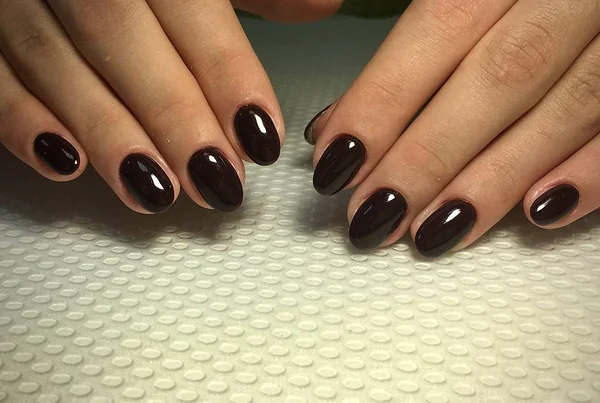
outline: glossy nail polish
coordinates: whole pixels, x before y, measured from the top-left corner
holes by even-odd
[[[279,158],[281,145],[278,133],[272,119],[264,110],[257,106],[251,105],[241,107],[234,118],[234,126],[238,137],[244,149],[250,158],[256,163],[263,166],[272,164]]]
[[[314,146],[316,144],[315,129],[317,123],[321,117],[325,114],[332,104],[330,104],[317,114],[313,118],[306,127],[304,133],[304,137],[307,143]]]
[[[476,212],[473,206],[465,201],[461,200],[452,200],[444,204],[428,217],[418,230],[415,239],[415,243],[418,250],[423,256],[430,257],[438,257],[451,250],[460,243],[475,225],[477,217]]]
[[[157,163],[148,156],[141,154],[131,154],[124,159],[120,167],[120,177],[124,184],[140,205],[148,211],[154,213],[160,213],[165,211],[171,206],[174,201],[174,188],[167,175]]]
[[[215,209],[224,212],[232,212],[238,209],[242,203],[243,199],[243,192],[242,185],[236,171],[232,165],[220,151],[214,148],[208,148],[196,152],[191,158],[188,165],[188,170],[193,183],[206,202]]]
[[[576,207],[579,201],[579,192],[574,186],[567,184],[563,184],[550,189],[534,201],[530,209],[530,215],[536,224],[543,226],[547,226],[557,222],[571,213]]]
[[[76,149],[66,140],[61,136],[51,133],[42,133],[35,138],[34,143],[34,150],[38,157],[42,159],[45,163],[58,173],[65,176],[70,175],[77,171],[80,165],[80,157]]]
[[[362,142],[353,136],[349,135],[342,135],[330,144],[322,156],[318,163],[313,176],[313,185],[318,192],[323,195],[332,195],[342,190],[347,184],[351,182],[360,169],[365,159],[366,151]]]
[[[359,208],[354,216],[350,226],[349,234],[350,240],[355,247],[363,249],[375,248],[381,245],[398,227],[406,215],[407,209],[407,203],[404,197],[399,193],[390,189],[380,189],[371,195]]]

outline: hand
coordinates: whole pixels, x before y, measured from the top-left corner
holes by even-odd
[[[306,130],[309,141],[316,134],[314,186],[320,193],[328,195],[345,188],[358,187],[349,204],[350,239],[357,247],[366,248],[392,244],[409,229],[421,254],[431,257],[468,246],[488,230],[522,199],[526,215],[536,225],[550,229],[567,225],[600,207],[600,20],[600,3],[596,0],[414,0],[370,63],[348,91],[331,107],[317,117]],[[410,120],[431,99],[412,125]]]
[[[30,0],[26,1],[0,0],[0,141],[12,152],[47,178],[58,181],[72,180],[82,173],[89,159],[100,174],[127,206],[141,213],[158,213],[168,209],[177,197],[181,186],[198,205],[231,212],[241,205],[243,195],[244,170],[242,159],[267,166],[277,160],[283,139],[284,123],[274,92],[238,21],[231,3],[226,0]],[[276,19],[301,21],[322,18],[335,12],[336,2],[319,3],[314,0],[296,0],[277,2],[262,0],[238,0],[235,5]]]

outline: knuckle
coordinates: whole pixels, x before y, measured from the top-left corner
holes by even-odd
[[[32,105],[31,98],[26,95],[16,95],[4,100],[3,101],[0,107],[0,127],[9,127],[30,118],[32,111]]]
[[[48,33],[35,23],[31,22],[22,25],[13,32],[8,43],[10,53],[25,61],[38,58],[46,54],[50,53],[55,46],[55,42]]]
[[[519,171],[522,164],[517,154],[508,150],[504,150],[501,154],[497,153],[489,156],[484,160],[484,166],[481,172],[487,172],[489,181],[486,187],[492,189],[497,192],[496,196],[501,199],[497,200],[503,204],[511,202],[515,197],[515,190],[522,181],[522,175]]]
[[[209,62],[200,70],[194,72],[197,79],[203,83],[210,83],[222,81],[224,77],[228,77],[229,75],[223,72],[229,71],[236,72],[230,76],[236,77],[240,72],[245,70],[244,66],[247,66],[249,58],[246,54],[238,52],[232,52],[227,50],[223,50],[219,52],[215,52],[216,55],[213,61]]]
[[[361,97],[365,100],[367,104],[371,103],[378,105],[384,104],[396,111],[401,111],[410,110],[406,104],[406,97],[404,96],[404,92],[400,84],[396,82],[393,78],[389,78],[382,75],[372,76],[364,78],[365,82],[361,83],[360,91]]]
[[[160,128],[171,127],[182,122],[188,122],[194,120],[201,113],[201,109],[198,103],[188,98],[177,96],[165,96],[159,99],[161,100],[155,102],[148,107],[146,111],[151,118],[150,125]]]
[[[96,112],[85,119],[80,134],[80,142],[82,143],[91,142],[92,139],[104,137],[107,128],[115,127],[124,120],[124,115],[123,111],[120,107],[112,106],[105,106],[103,107],[90,108]]]
[[[417,10],[421,9],[425,17],[425,20],[431,20],[435,27],[435,29],[453,37],[460,35],[462,36],[471,31],[477,26],[477,20],[475,17],[475,10],[477,6],[477,2],[472,0],[432,0],[424,2],[416,2]]]
[[[104,41],[111,38],[119,36],[128,28],[132,26],[137,14],[135,4],[138,3],[134,1],[118,0],[71,0],[68,8],[71,22],[77,36],[85,41],[94,42]]]
[[[431,138],[424,140],[417,139],[412,141],[406,147],[406,155],[409,165],[420,171],[424,172],[429,178],[433,178],[436,182],[442,179],[452,176],[457,172],[458,168],[452,153],[448,149],[444,140],[439,138],[436,134],[435,139]]]
[[[492,82],[501,86],[517,89],[525,87],[536,81],[546,69],[552,57],[554,47],[554,39],[550,32],[541,24],[533,22],[529,22],[516,29],[504,31],[495,35],[483,49],[483,53],[480,57],[480,67],[483,71],[485,77]]]
[[[600,55],[582,62],[574,71],[567,75],[565,84],[565,90],[572,104],[576,108],[580,115],[590,110],[596,111],[597,119],[600,119],[600,113],[597,112],[600,105]]]

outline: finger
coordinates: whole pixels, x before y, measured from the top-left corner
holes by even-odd
[[[600,135],[598,135],[580,150],[532,186],[524,199],[524,205],[527,216],[532,223],[547,229],[556,229],[570,224],[600,208]],[[600,88],[595,94],[600,98]]]
[[[68,127],[83,147],[95,168],[126,205],[141,213],[155,213],[164,211],[172,204],[179,190],[178,182],[138,122],[80,57],[51,12],[42,2],[15,2],[0,14],[0,49],[25,85],[39,99]]]
[[[418,0],[413,2],[403,15],[375,56],[352,86],[342,97],[323,131],[319,133],[314,155],[316,168],[313,182],[317,191],[323,194],[333,194],[345,187],[351,187],[360,182],[367,176],[400,135],[415,114],[447,79],[477,42],[506,12],[517,0],[504,0],[489,2],[474,0],[439,1],[435,0]],[[339,138],[343,134],[352,135],[358,148],[369,152],[354,153],[355,158],[346,159],[330,155],[335,152],[345,154],[349,143]],[[342,169],[349,164],[354,169]],[[365,153],[366,159],[360,158]]]
[[[421,114],[392,147],[376,168],[357,190],[350,202],[349,213],[354,214],[360,204],[377,189],[386,188],[399,192],[406,200],[408,207],[405,219],[398,228],[392,228],[394,240],[399,238],[420,211],[424,209],[461,170],[495,138],[535,105],[559,79],[597,33],[600,28],[600,11],[598,3],[593,0],[579,2],[574,6],[561,0],[525,0],[517,3],[510,11],[478,44]]]
[[[231,4],[226,0],[207,0],[199,2],[180,0],[166,2],[161,0],[147,0],[151,7],[191,72],[193,73],[228,139],[238,154],[261,165],[272,165],[279,157],[284,131],[283,117],[270,82],[238,21]]]
[[[12,153],[48,179],[62,182],[74,179],[83,172],[87,163],[87,158],[82,148],[65,126],[37,99],[23,86],[2,55],[0,54],[0,102],[0,142]]]
[[[336,102],[327,106],[315,115],[307,125],[304,131],[304,135],[305,141],[311,145],[315,146],[317,139],[317,135],[327,123],[331,115],[337,106],[337,100]]]
[[[316,21],[327,18],[336,13],[343,3],[343,0],[233,0],[232,3],[237,9],[243,10],[263,17],[273,21],[298,23],[305,22]]]
[[[230,145],[196,81],[172,45],[146,2],[139,0],[83,1],[71,0],[67,1],[51,0],[49,2],[66,28],[70,36],[85,57],[107,81],[138,119],[160,152],[177,175],[182,186],[190,197],[200,205],[231,211],[239,207],[242,201],[243,164]]]
[[[518,203],[533,184],[596,136],[600,128],[600,39],[595,39],[541,102],[472,161],[415,220],[411,227],[418,250],[426,256],[437,256],[453,248],[460,249],[472,243],[493,226]],[[560,187],[549,194],[540,194],[553,186],[567,183],[579,186],[578,178],[584,186],[587,175],[597,175],[590,160],[593,154],[582,150],[581,154],[592,169],[584,170],[581,177],[549,176],[530,192],[531,196],[525,201],[527,206],[534,206],[533,218],[538,217],[541,223],[550,223],[547,215],[558,206],[562,207],[562,212],[554,212],[553,220],[558,220],[571,211],[577,203],[577,191],[570,187]],[[572,166],[561,172],[573,175]],[[594,145],[587,145],[584,149],[594,149]],[[554,202],[550,204],[543,204],[549,199]],[[538,195],[542,199],[533,202]],[[587,179],[589,185],[593,179]]]

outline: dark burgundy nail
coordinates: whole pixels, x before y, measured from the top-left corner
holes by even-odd
[[[140,154],[131,154],[125,158],[121,164],[120,170],[120,174],[122,181],[140,205],[148,211],[154,213],[160,213],[165,211],[171,206],[174,201],[174,188],[167,175],[157,163],[148,156]]]
[[[65,176],[70,175],[77,171],[80,165],[80,157],[75,147],[62,137],[56,134],[50,133],[43,133],[38,135],[34,141],[34,151],[41,159],[55,171],[60,174]]]
[[[530,209],[530,215],[536,224],[543,226],[548,226],[560,220],[570,214],[576,207],[579,201],[580,193],[574,186],[568,184],[564,184],[555,187],[547,191],[534,201]]]
[[[249,157],[256,163],[260,165],[271,165],[279,158],[281,145],[278,133],[272,119],[264,110],[257,106],[251,105],[246,105],[239,109],[234,120],[234,126],[238,137],[244,149]]]
[[[307,143],[314,146],[316,143],[315,132],[315,128],[317,123],[321,117],[325,114],[332,104],[330,104],[317,114],[313,118],[306,127],[304,133],[304,137]]]
[[[354,177],[360,169],[364,161],[366,155],[366,151],[362,142],[353,136],[349,135],[342,135],[335,140],[326,150],[318,163],[313,176],[313,184],[315,188],[320,194],[327,195],[332,195],[340,191],[351,182]]]
[[[452,200],[444,204],[428,217],[418,230],[415,239],[416,247],[421,254],[427,257],[438,257],[449,251],[459,244],[475,225],[477,217],[476,212],[473,206],[467,202],[462,200]]]
[[[236,171],[232,165],[220,151],[214,148],[208,148],[196,152],[191,158],[188,165],[188,170],[192,181],[199,192],[207,203],[212,207],[223,212],[232,212],[239,208],[243,200],[243,190],[242,185]]]
[[[387,189],[381,189],[372,194],[359,208],[354,217],[350,226],[349,235],[351,241],[353,245],[361,249],[374,248],[380,246],[398,227],[406,215],[407,209],[407,203],[404,197],[399,193],[393,190]]]

